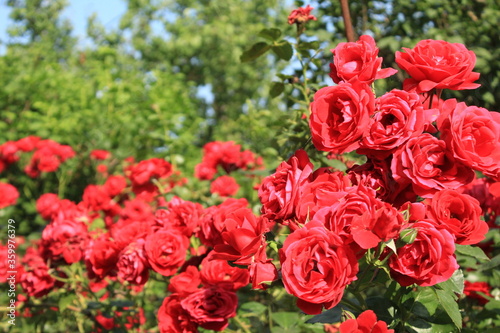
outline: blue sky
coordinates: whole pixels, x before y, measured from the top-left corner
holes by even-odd
[[[110,29],[118,26],[120,17],[126,12],[126,6],[124,0],[69,0],[69,5],[62,15],[70,20],[73,26],[73,34],[79,37],[81,42],[84,43],[83,38],[86,34],[87,18],[94,13],[97,13],[99,21],[108,29]],[[9,17],[10,8],[6,6],[6,0],[0,0],[0,40],[4,42],[8,40],[7,31],[7,27],[9,24]],[[4,53],[6,48],[0,44],[0,54]]]

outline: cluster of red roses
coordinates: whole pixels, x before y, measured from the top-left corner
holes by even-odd
[[[363,35],[356,43],[341,43],[333,50],[334,58],[330,75],[336,84],[317,91],[311,104],[310,128],[314,145],[318,150],[338,154],[355,151],[367,156],[367,163],[350,168],[346,174],[324,168],[315,170],[306,153],[300,150],[278,167],[275,173],[264,180],[259,192],[263,218],[289,226],[292,231],[279,253],[282,279],[287,292],[298,298],[297,306],[308,314],[316,314],[339,303],[347,285],[356,280],[358,261],[367,251],[400,238],[401,233],[413,235],[399,244],[395,256],[386,248],[379,259],[387,259],[391,275],[402,286],[412,285],[431,286],[449,279],[458,268],[454,253],[456,244],[471,245],[483,240],[489,225],[480,219],[484,210],[494,207],[474,198],[475,187],[492,182],[483,178],[475,180],[475,170],[500,181],[500,114],[452,100],[436,102],[442,89],[473,89],[479,74],[472,71],[476,56],[462,45],[432,40],[420,41],[416,47],[396,54],[396,63],[412,77],[404,81],[404,90],[393,90],[377,98],[370,86],[376,79],[385,78],[395,73],[395,69],[381,69],[382,58],[378,57],[378,50],[372,37]]]
[[[59,168],[60,164],[70,158],[74,157],[75,153],[71,147],[66,145],[62,145],[50,139],[43,140],[35,136],[29,136],[16,141],[8,141],[0,145],[0,173],[4,172],[10,165],[18,162],[22,153],[28,153],[33,152],[29,162],[25,167],[24,170],[30,177],[35,178],[39,176],[42,172],[54,172]],[[0,182],[0,209],[16,204],[19,195],[18,190],[11,184]]]
[[[83,261],[86,266],[92,292],[98,292],[114,281],[124,283],[135,291],[141,290],[149,278],[151,270],[171,279],[168,288],[171,294],[164,302],[158,313],[159,324],[162,331],[176,331],[180,326],[188,332],[196,332],[198,326],[208,329],[223,330],[228,324],[228,319],[236,314],[238,302],[236,291],[250,282],[251,276],[261,272],[256,263],[267,267],[269,260],[265,254],[264,234],[269,228],[251,212],[245,199],[227,199],[222,204],[204,209],[201,204],[183,200],[175,196],[167,202],[162,195],[185,182],[167,161],[156,157],[135,163],[131,158],[125,162],[123,174],[107,176],[102,185],[90,185],[85,188],[81,202],[76,203],[51,193],[43,194],[37,201],[36,207],[40,215],[49,222],[44,229],[40,240],[28,248],[17,268],[18,274],[16,279],[28,297],[41,297],[64,285],[59,279],[67,278],[62,267]],[[240,147],[231,143],[217,142],[211,146],[237,148],[232,152],[223,149],[211,156],[211,149],[205,149],[205,161],[213,160],[229,170],[236,168],[245,168],[252,163],[261,164],[261,159],[250,152],[240,152]],[[241,225],[259,235],[261,241],[247,248],[245,236],[239,233]],[[242,265],[252,265],[253,270],[230,266],[226,260],[228,256],[233,260],[238,250],[242,251],[243,259],[237,262]],[[95,318],[104,328],[114,326],[108,314],[99,313]],[[92,151],[91,158],[102,161],[108,159],[111,153],[104,151]],[[0,263],[0,272],[7,272],[6,259]],[[0,256],[6,258],[7,246],[1,246]],[[23,302],[28,299],[23,296],[18,299]],[[189,239],[200,239],[192,244]],[[185,261],[188,254],[192,259]]]
[[[60,164],[70,158],[74,157],[75,153],[71,147],[66,145],[62,145],[50,139],[42,140],[41,138],[34,136],[29,136],[16,141],[10,141],[6,142],[0,146],[0,172],[4,171],[9,165],[18,161],[22,152],[26,153],[33,152],[29,164],[23,169],[30,177],[34,178],[39,176],[41,172],[54,172],[59,168]]]

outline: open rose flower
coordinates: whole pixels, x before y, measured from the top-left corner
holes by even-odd
[[[389,263],[391,271],[391,275],[401,286],[408,286],[415,283],[421,286],[432,286],[438,283],[448,280],[459,267],[454,254],[455,250],[454,236],[445,229],[439,229],[430,221],[422,220],[412,225],[412,228],[418,231],[415,241],[402,247],[397,249],[397,255],[390,256]]]
[[[359,142],[368,129],[371,114],[374,112],[375,100],[374,95],[367,84],[357,83],[358,84],[342,83],[340,85],[325,87],[317,91],[314,96],[314,100],[311,104],[310,126],[313,144],[318,150],[331,152],[339,154],[352,151],[359,148]]]
[[[238,299],[235,292],[215,286],[212,286],[200,289],[196,292],[191,294],[181,301],[180,303],[182,307],[190,316],[192,321],[207,330],[222,331],[228,326],[228,319],[235,316],[238,303]]]
[[[265,178],[259,190],[259,197],[262,204],[262,213],[264,217],[277,222],[281,222],[295,218],[295,207],[300,196],[300,188],[309,181],[309,178],[312,173],[313,167],[306,152],[302,150],[298,150],[289,160],[280,164],[274,174]]]
[[[118,277],[123,280],[138,285],[143,285],[149,280],[149,267],[144,248],[144,239],[140,238],[126,246],[121,252],[117,263]]]
[[[413,49],[403,48],[404,52],[396,52],[396,62],[400,68],[406,71],[412,77],[405,80],[403,84],[404,90],[411,90],[416,89],[416,93],[422,93],[430,91],[434,89],[449,89],[453,90],[474,89],[481,85],[474,83],[479,77],[479,73],[473,72],[476,60],[474,52],[467,49],[463,44],[457,43],[451,43],[440,40],[427,40],[419,41]]]
[[[413,189],[417,195],[427,198],[431,197],[438,191],[445,189],[456,189],[471,182],[475,176],[472,170],[455,159],[452,153],[448,150],[445,142],[436,138],[428,133],[425,133],[420,136],[412,138],[395,152],[392,160],[391,169],[393,173],[393,178],[400,184],[411,182]]]
[[[367,310],[362,313],[355,319],[349,319],[342,323],[339,328],[339,333],[394,333],[394,329],[388,329],[387,325],[384,321],[378,320],[376,314],[371,310]]]
[[[362,35],[357,42],[350,42],[338,44],[335,49],[331,50],[334,55],[333,63],[329,65],[331,69],[330,76],[335,83],[360,81],[370,85],[375,79],[386,78],[398,72],[393,68],[381,69],[382,57],[378,57],[379,50],[376,46],[374,39],[368,35]]]
[[[476,170],[480,171],[496,180],[500,180],[500,113],[496,112],[492,112],[480,107],[472,106],[468,106],[463,102],[455,104],[454,100],[445,102],[443,107],[445,110],[445,116],[441,116],[438,120],[438,125],[442,134],[441,138],[445,141],[452,151],[456,159]]]
[[[191,333],[198,333],[198,325],[193,322],[187,311],[183,309],[180,302],[181,298],[178,294],[173,294],[165,298],[157,313],[158,323],[160,333],[170,333],[174,332]]]
[[[232,261],[236,264],[243,265],[248,265],[253,261],[252,257],[256,255],[261,247],[265,247],[265,242],[264,233],[268,231],[266,221],[261,217],[256,217],[249,208],[241,208],[227,215],[224,224],[224,228],[222,234],[223,243],[215,245],[214,250],[214,258],[223,260]]]
[[[174,229],[162,229],[150,235],[146,238],[145,249],[149,263],[154,270],[164,276],[171,276],[175,274],[178,268],[184,264],[186,257],[187,250],[189,246],[189,239],[176,230]]]
[[[478,200],[466,194],[461,194],[454,190],[446,190],[446,189],[436,193],[430,202],[428,211],[430,216],[435,220],[437,224],[445,228],[456,237],[455,243],[463,245],[468,245],[475,244],[484,239],[489,228],[486,222],[480,219],[482,212]]]
[[[349,283],[355,280],[358,269],[358,263],[354,254],[350,248],[344,246],[340,237],[325,228],[323,224],[317,221],[310,221],[305,227],[297,230],[288,236],[279,252],[283,284],[288,293],[298,297],[297,306],[307,314],[320,314],[323,307],[330,309],[339,303],[343,295],[344,290]]]
[[[311,12],[314,8],[309,5],[305,6],[307,7],[299,7],[299,8],[292,11],[288,17],[288,24],[292,25],[295,24],[302,24],[310,20],[317,20],[317,19],[314,15],[310,14]]]
[[[7,183],[4,183],[0,182],[0,209],[16,204],[17,200],[19,197],[19,193],[17,189],[12,185]]]
[[[383,95],[376,100],[376,112],[370,121],[368,128],[367,134],[360,143],[361,148],[357,150],[358,153],[365,154],[381,160],[389,156],[392,151],[403,144],[411,138],[419,135],[423,132],[424,126],[424,118],[423,107],[418,94],[395,89]]]

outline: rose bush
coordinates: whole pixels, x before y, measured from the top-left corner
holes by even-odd
[[[357,42],[340,43],[333,51],[332,76],[338,85],[322,87],[305,77],[286,78],[295,90],[288,95],[292,105],[303,105],[283,147],[294,147],[282,163],[273,159],[275,170],[262,170],[263,160],[233,141],[213,141],[204,145],[200,163],[182,174],[173,161],[158,157],[137,161],[132,157],[118,162],[111,153],[97,149],[85,156],[98,175],[98,181],[85,187],[79,200],[71,201],[56,193],[44,193],[32,204],[47,224],[37,237],[16,238],[19,254],[15,262],[16,280],[20,293],[14,301],[24,327],[57,313],[66,319],[66,330],[100,332],[114,330],[148,332],[203,332],[208,330],[234,332],[333,332],[381,332],[435,330],[452,332],[477,326],[465,318],[489,318],[480,321],[481,328],[497,323],[499,286],[494,268],[498,266],[500,193],[496,170],[499,163],[497,117],[492,111],[450,100],[436,101],[442,89],[474,88],[473,55],[459,45],[427,40],[396,56],[402,68],[413,76],[403,84],[403,90],[396,89],[380,94],[371,85],[395,72],[391,68],[383,69],[374,38],[363,35]],[[29,177],[43,177],[56,171],[79,152],[54,141],[31,137],[0,144],[0,168],[27,170]],[[294,46],[276,30],[266,29],[259,36],[275,43],[267,48],[282,58],[288,46],[296,49],[305,76],[312,71],[306,65],[314,62],[314,44],[301,37],[311,16],[311,6],[291,14],[290,21],[298,27]],[[0,246],[1,272],[8,272],[10,245]],[[7,189],[1,214],[16,204],[11,186],[3,186]],[[307,135],[299,135],[305,127]]]

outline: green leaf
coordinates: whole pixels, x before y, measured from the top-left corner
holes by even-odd
[[[455,300],[452,294],[443,290],[435,289],[438,300],[457,328],[462,328],[462,317],[459,308],[458,304]]]
[[[263,313],[267,310],[266,306],[260,303],[256,302],[247,302],[242,304],[239,308],[240,311],[250,312],[253,315],[257,316]]]
[[[444,291],[455,295],[455,299],[457,299],[459,295],[463,293],[464,285],[464,276],[462,270],[457,270],[452,276],[451,278],[444,282],[437,284],[436,286]]]
[[[485,263],[480,266],[479,266],[478,270],[485,271],[483,270],[488,270],[496,267],[500,265],[500,254],[491,259],[490,261]]]
[[[410,327],[410,331],[409,329],[408,332],[417,333],[449,333],[457,331],[453,324],[437,324],[424,320],[420,318],[415,318],[417,319],[412,319],[405,325]]]
[[[275,312],[271,314],[271,319],[281,327],[284,328],[289,328],[296,325],[299,319],[299,317],[296,312]]]
[[[262,37],[271,41],[277,41],[281,35],[282,34],[281,30],[275,28],[271,28],[269,29],[264,29],[259,32],[258,36]]]
[[[410,310],[416,315],[424,319],[429,319],[435,314],[437,309],[439,305],[439,301],[436,294],[432,288],[424,287],[419,288],[415,295],[414,302]]]
[[[60,298],[58,303],[59,311],[62,312],[71,304],[76,297],[76,295],[74,294],[66,294],[68,295],[64,295]]]
[[[244,51],[240,58],[241,63],[242,62],[248,62],[252,61],[256,59],[267,52],[270,48],[271,50],[271,45],[268,44],[264,42],[260,42],[253,45],[250,50]]]
[[[307,323],[332,323],[341,322],[342,308],[340,305],[333,308],[323,312],[320,314],[316,315],[308,320],[307,319]]]
[[[284,84],[281,82],[272,82],[269,93],[272,98],[274,98],[280,95],[284,90]]]
[[[491,300],[485,305],[485,309],[489,310],[490,311],[500,312],[500,300]]]
[[[462,245],[456,244],[456,252],[465,255],[477,258],[480,261],[488,261],[490,260],[485,254],[482,249],[476,246],[466,245]]]
[[[316,50],[318,49],[320,45],[319,41],[312,41],[310,42],[302,42],[298,45],[299,49],[304,50]]]
[[[287,61],[290,60],[293,55],[293,49],[291,44],[284,40],[283,40],[277,45],[273,45],[272,48],[273,51],[279,58]]]

